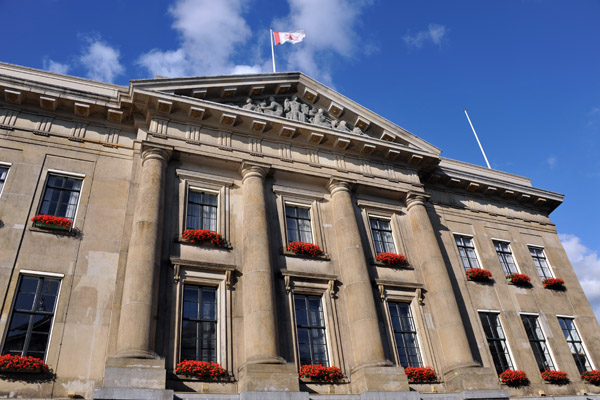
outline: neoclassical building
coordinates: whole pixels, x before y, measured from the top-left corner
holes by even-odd
[[[548,215],[562,202],[562,195],[534,187],[527,178],[444,158],[436,147],[301,73],[137,80],[124,87],[0,63],[0,335],[1,353],[42,358],[52,371],[44,375],[0,373],[0,397],[118,399],[285,399],[289,400],[496,399],[566,396],[570,399],[600,399],[600,388],[580,379],[580,373],[600,368],[600,329]],[[175,373],[177,364],[186,360],[217,361],[228,373],[212,382]],[[299,377],[299,367],[312,364],[339,367],[343,378],[332,384]],[[434,382],[420,383],[408,379],[404,368],[430,366],[437,373]],[[525,371],[529,383],[515,388],[499,382],[498,375],[508,369]],[[545,369],[568,372],[569,384],[555,385],[541,378]],[[470,279],[465,271],[484,268],[493,276],[484,282]],[[564,289],[544,288],[546,278],[564,279]],[[314,245],[312,254],[294,251],[296,241]],[[505,278],[516,272],[530,276],[529,285]],[[189,232],[212,232],[208,240],[190,240]],[[407,261],[392,265],[384,254],[403,255]]]

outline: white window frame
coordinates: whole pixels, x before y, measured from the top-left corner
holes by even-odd
[[[38,202],[37,210],[35,215],[41,214],[40,212],[48,184],[48,180],[50,176],[61,176],[73,178],[81,180],[81,186],[79,190],[79,194],[76,208],[74,217],[72,221],[72,227],[75,227],[80,208],[81,200],[83,196],[86,175],[81,173],[77,173],[66,171],[54,169],[48,169],[46,172],[44,183],[42,187],[41,195]]]
[[[188,229],[187,222],[187,218],[189,203],[189,193],[192,192],[201,193],[205,193],[217,196],[217,221],[216,223],[217,231],[221,225],[220,224],[221,216],[219,211],[220,209],[219,205],[220,201],[220,197],[221,195],[219,190],[210,189],[202,187],[189,185],[186,192],[185,205],[184,204],[185,209],[184,220],[183,222],[184,226],[184,230]]]
[[[507,347],[510,358],[514,369],[517,370],[519,369],[518,364],[511,347],[509,337],[506,330],[504,326],[503,317],[502,313],[498,310],[477,309],[477,318],[479,319],[478,323],[481,330],[482,338],[485,342],[485,348],[487,349],[487,353],[491,362],[491,368],[495,368],[493,357],[489,349],[489,345],[481,320],[480,313],[493,313],[498,315],[498,320],[504,334]]]
[[[466,270],[462,261],[462,257],[460,256],[460,252],[458,251],[458,247],[456,244],[456,239],[455,241],[456,236],[459,236],[471,238],[473,243],[473,246],[476,258],[479,265],[478,269],[484,269],[482,264],[480,255],[479,255],[475,239],[475,236],[471,234],[462,233],[458,232],[452,232],[452,238],[454,243],[454,247],[457,251],[457,256],[460,261],[460,265],[465,272]]]
[[[550,278],[555,278],[556,276],[553,267],[549,261],[547,254],[545,251],[545,247],[543,246],[532,244],[527,244],[528,251],[532,248],[539,249],[537,250],[542,250],[547,265],[550,272]],[[534,261],[534,267],[539,278],[543,280],[543,279],[547,279],[540,276]],[[533,261],[533,257],[530,252],[530,257],[532,257],[532,261]]]
[[[548,349],[551,360],[556,370],[560,370],[557,363],[556,358],[552,349],[552,346],[550,345],[549,336],[545,327],[544,328],[545,322],[547,325],[547,320],[545,316],[538,313],[519,312],[519,315],[537,316],[538,320],[537,321],[544,336],[544,339]],[[533,348],[532,351],[533,354]],[[535,354],[534,357],[535,359]]]
[[[314,221],[312,206],[312,204],[306,204],[290,201],[284,200],[284,217],[286,245],[289,245],[290,241],[289,240],[289,233],[287,223],[287,206],[291,206],[291,207],[307,209],[309,211],[312,241],[311,244],[317,244],[316,239]]]
[[[390,226],[392,230],[392,235],[397,254],[402,254],[409,258],[407,252],[407,247],[403,240],[402,231],[398,220],[399,216],[404,214],[403,207],[385,203],[374,202],[369,200],[358,199],[356,203],[361,210],[363,220],[363,224],[368,238],[370,250],[372,257],[372,263],[376,264],[377,253],[374,239],[370,224],[370,218],[382,219],[386,219],[390,221]]]
[[[11,171],[12,167],[12,163],[5,162],[1,162],[0,160],[0,167],[8,168],[7,169],[7,173],[4,181],[0,190],[0,197],[1,197],[5,186]]]
[[[512,249],[511,242],[510,240],[495,238],[491,238],[492,244],[493,249],[501,269],[504,275],[505,274],[506,275],[499,259],[498,258],[498,254],[494,244],[494,242],[501,242],[507,244],[509,247],[514,263],[517,270],[517,273],[522,273],[522,271],[516,258],[513,250]]]
[[[577,331],[577,333],[581,339],[582,347],[583,347],[592,370],[596,370],[596,366],[593,360],[590,356],[590,353],[582,335],[581,336],[581,331],[578,325],[576,317],[567,315],[556,315],[556,316],[559,327],[561,334],[562,339],[566,342],[566,338],[565,338],[557,318],[571,319]],[[569,353],[572,359],[572,353],[569,347]],[[567,344],[568,347],[568,341]]]

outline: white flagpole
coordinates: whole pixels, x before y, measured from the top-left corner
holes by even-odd
[[[271,43],[272,57],[273,70],[274,74],[276,72],[276,68],[274,54],[273,34],[272,28],[270,28],[270,39]]]
[[[491,169],[491,167],[489,163],[485,153],[481,144],[476,133],[472,123],[470,119],[466,109],[464,109],[464,111],[467,117],[469,123],[472,129],[478,144],[485,160],[488,168]]]

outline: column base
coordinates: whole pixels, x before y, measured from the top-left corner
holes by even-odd
[[[500,386],[497,373],[493,369],[479,366],[467,366],[463,367],[459,367],[446,372],[444,375],[444,381],[447,392],[476,392],[490,390],[495,391],[500,390]]]
[[[404,372],[403,368],[399,367],[374,366],[368,367],[369,366],[352,371],[350,379],[352,386],[352,393],[357,394],[361,394],[369,392],[409,392],[408,380]]]
[[[243,396],[252,396],[249,392],[299,392],[299,376],[295,364],[257,364],[245,363],[239,370],[239,382],[238,387]],[[250,394],[243,394],[248,391]],[[254,398],[252,397],[241,397],[244,398]]]
[[[108,400],[112,399],[127,400],[172,400],[174,392],[171,390],[166,390],[166,377],[165,360],[160,360],[114,357],[107,358],[104,376],[103,387],[94,389],[93,399],[101,400]]]
[[[94,390],[93,399],[96,400],[173,400],[174,396],[174,390],[156,389],[123,388],[105,388],[98,388]]]

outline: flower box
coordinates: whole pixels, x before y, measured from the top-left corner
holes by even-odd
[[[435,372],[435,370],[431,367],[405,367],[404,371],[409,380],[415,383],[420,383],[435,382],[437,378]]]
[[[405,256],[401,254],[382,252],[376,256],[376,261],[387,265],[394,266],[401,266],[407,264],[407,260]]]
[[[209,362],[190,360],[185,360],[177,364],[175,371],[176,374],[197,378],[201,380],[212,381],[217,381],[227,376],[227,372],[220,364],[213,362]]]
[[[44,374],[49,372],[49,368],[48,365],[44,363],[42,359],[29,356],[23,356],[7,354],[0,356],[0,373],[25,373]]]
[[[568,384],[569,382],[568,374],[565,372],[553,370],[546,370],[541,373],[542,378],[549,383],[561,385]]]
[[[589,370],[591,371],[586,371],[580,375],[581,379],[595,385],[600,385],[600,371],[596,370]]]
[[[565,283],[563,279],[557,278],[547,278],[542,281],[544,288],[558,290],[564,290],[565,288],[564,283]]]
[[[500,381],[508,386],[513,387],[517,387],[524,386],[528,384],[528,379],[524,371],[517,370],[513,370],[507,369],[499,375]]]
[[[491,279],[492,275],[490,271],[480,268],[472,268],[467,270],[466,269],[466,274],[467,278],[473,281],[482,282],[489,282]]]
[[[293,252],[294,254],[307,256],[314,257],[321,255],[323,252],[318,245],[310,243],[298,242],[290,242],[286,250]]]
[[[182,240],[191,243],[204,243],[209,242],[218,247],[225,247],[225,241],[223,237],[220,233],[211,231],[206,229],[188,229],[183,232],[182,236]]]
[[[66,231],[70,231],[73,223],[70,219],[62,217],[53,216],[42,214],[38,214],[32,218],[33,226],[42,229],[55,230]]]
[[[300,368],[299,373],[299,377],[309,379],[315,382],[338,382],[342,380],[343,376],[339,368],[334,366],[328,367],[318,364],[316,365],[304,365]]]
[[[529,286],[531,278],[527,275],[518,273],[513,273],[506,276],[507,281],[517,286]]]

